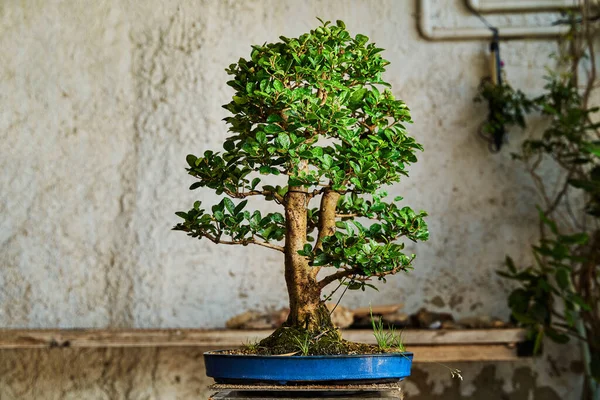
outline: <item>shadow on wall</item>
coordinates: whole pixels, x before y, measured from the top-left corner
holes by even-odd
[[[515,400],[561,400],[560,396],[553,390],[546,386],[536,387],[537,377],[530,367],[520,367],[514,369],[512,377],[512,391],[503,391],[504,381],[496,377],[496,366],[487,364],[473,380],[474,391],[468,395],[461,394],[461,381],[453,378],[451,385],[443,388],[445,389],[440,393],[434,393],[435,382],[430,382],[428,373],[421,369],[413,367],[411,381],[418,390],[419,394],[415,395],[408,395],[406,399],[413,400],[452,400],[456,399]],[[529,396],[533,393],[533,397]]]

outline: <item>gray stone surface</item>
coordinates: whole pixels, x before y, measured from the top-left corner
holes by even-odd
[[[188,192],[191,179],[185,174],[185,154],[217,148],[226,134],[223,105],[230,96],[223,67],[249,53],[250,45],[302,33],[315,26],[315,17],[344,20],[351,31],[365,33],[387,50],[384,56],[392,62],[386,74],[396,94],[410,105],[415,123],[409,130],[427,148],[405,182],[390,189],[391,195],[403,195],[410,206],[430,212],[431,241],[413,248],[419,256],[413,273],[393,278],[370,296],[350,292],[342,303],[350,308],[401,301],[410,314],[438,295],[438,312],[450,311],[459,318],[475,314],[507,318],[506,294],[510,286],[494,274],[507,253],[519,260],[528,261],[528,244],[536,239],[535,193],[530,181],[510,156],[523,136],[517,131],[511,132],[511,144],[501,154],[491,155],[475,133],[487,109],[471,102],[481,77],[487,74],[486,42],[427,43],[417,35],[415,2],[406,0],[358,1],[227,0],[65,1],[7,0],[0,4],[0,137],[2,145],[0,192],[0,327],[221,327],[231,316],[248,309],[278,309],[286,304],[280,255],[263,248],[222,248],[168,230],[178,220],[172,212],[186,208],[197,198],[209,204],[217,199],[208,192]],[[200,352],[190,349],[94,350],[1,351],[0,399],[104,398],[109,399],[176,399],[204,395]],[[562,348],[529,365],[468,365],[463,368],[464,383],[450,381],[443,368],[419,367],[406,393],[415,398],[452,398],[459,395],[492,398],[524,388],[521,379],[527,379],[530,391],[548,390],[563,399],[576,398],[580,387],[579,370],[571,366],[573,352]],[[544,66],[555,46],[551,41],[521,41],[503,43],[502,50],[510,83],[532,94],[541,87]],[[475,24],[459,0],[436,2],[435,23],[454,27],[458,15]]]

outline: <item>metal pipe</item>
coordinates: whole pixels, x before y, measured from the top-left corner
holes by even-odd
[[[455,28],[445,29],[435,28],[431,22],[431,4],[433,0],[419,0],[419,7],[418,24],[419,30],[422,36],[427,39],[436,41],[441,40],[470,40],[493,39],[493,34],[488,28]],[[555,38],[567,33],[569,28],[565,26],[551,26],[547,27],[510,27],[502,28],[499,32],[502,39],[542,38]]]
[[[577,5],[576,1],[570,0],[503,0],[499,1],[481,0],[466,0],[467,6],[473,10],[482,13],[501,12],[505,12],[509,11],[516,12],[546,11],[551,10],[563,10],[561,9],[576,7]]]

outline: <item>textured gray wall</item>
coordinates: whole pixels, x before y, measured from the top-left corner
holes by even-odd
[[[535,194],[530,181],[508,153],[517,147],[522,134],[514,131],[509,149],[492,156],[475,133],[487,110],[472,102],[480,78],[487,74],[487,43],[480,41],[447,43],[423,41],[417,32],[415,2],[406,0],[358,1],[227,0],[183,1],[40,1],[5,0],[0,5],[0,126],[2,145],[0,188],[0,327],[221,327],[228,318],[246,309],[278,308],[286,304],[280,256],[262,248],[224,248],[168,230],[178,220],[172,212],[188,208],[196,198],[211,203],[217,198],[209,193],[186,190],[192,181],[185,173],[185,155],[219,147],[226,134],[223,105],[231,96],[224,67],[249,53],[250,45],[302,33],[316,26],[315,17],[344,20],[351,32],[366,34],[387,51],[383,55],[392,62],[386,73],[396,95],[409,103],[415,123],[409,130],[426,148],[404,183],[390,189],[391,195],[402,195],[413,208],[428,210],[431,240],[413,249],[418,253],[415,272],[390,279],[388,284],[369,296],[350,294],[343,301],[349,307],[379,303],[404,302],[409,313],[424,305],[462,317],[478,313],[507,318],[506,297],[509,286],[493,274],[507,253],[528,260],[528,244],[536,239]],[[197,349],[147,350],[94,350],[0,351],[0,399],[43,398],[190,398],[205,382]],[[557,350],[540,360],[509,364],[464,366],[465,382],[458,388],[440,367],[420,367],[406,389],[418,398],[435,398],[438,393],[469,398],[528,398],[521,393],[548,390],[556,397],[542,396],[535,399],[577,398],[580,382],[577,364],[570,364],[576,351]],[[556,45],[550,41],[514,41],[502,45],[507,74],[515,86],[531,93],[541,87],[544,67]],[[468,14],[459,0],[436,1],[434,17],[449,25],[456,24],[456,13]],[[485,392],[487,386],[502,388]]]

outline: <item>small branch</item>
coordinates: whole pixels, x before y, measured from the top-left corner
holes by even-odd
[[[306,192],[307,194],[308,199],[311,199],[325,192],[330,186],[328,185],[324,185],[324,186],[321,190],[315,189],[311,192]]]
[[[273,249],[284,253],[284,248],[281,246],[273,244],[266,242],[258,241],[253,238],[249,239],[245,239],[240,241],[230,241],[222,240],[218,237],[215,237],[209,234],[203,234],[203,236],[207,238],[216,244],[233,245],[240,245],[245,246],[249,244],[253,244]]]
[[[228,195],[233,198],[243,199],[247,197],[260,195],[265,196],[272,195],[280,205],[284,203],[284,197],[275,192],[267,191],[262,191],[252,190],[248,192],[234,192],[227,189],[223,191]]]
[[[339,279],[340,279],[351,276],[352,275],[354,275],[359,271],[355,268],[346,268],[341,270],[340,270],[335,273],[325,277],[320,281],[318,283],[319,288],[322,289],[328,285],[329,284]]]
[[[360,215],[356,213],[352,213],[350,214],[336,214],[335,217],[338,218],[349,218],[361,216]]]
[[[590,26],[590,22],[584,22],[584,35],[587,49],[589,53],[589,57],[591,61],[591,67],[583,96],[583,107],[587,109],[589,100],[596,78],[596,62],[594,48],[594,36]],[[585,4],[582,8],[583,10],[582,21],[585,21],[586,17],[588,17],[589,9],[589,4]]]
[[[573,175],[573,171],[569,171],[567,176],[565,179],[562,187],[558,194],[554,197],[554,200],[546,210],[545,214],[550,215],[558,205],[563,197],[566,193],[569,188],[569,181]]]
[[[320,289],[322,289],[329,284],[336,280],[354,275],[358,275],[360,269],[354,268],[346,268],[335,273],[325,277],[320,281],[318,283]],[[368,276],[356,276],[351,279],[359,281],[367,281],[373,278],[382,278],[388,275],[392,275],[406,268],[413,262],[414,258],[413,257],[408,264],[404,265],[400,265],[396,267],[391,270]]]

